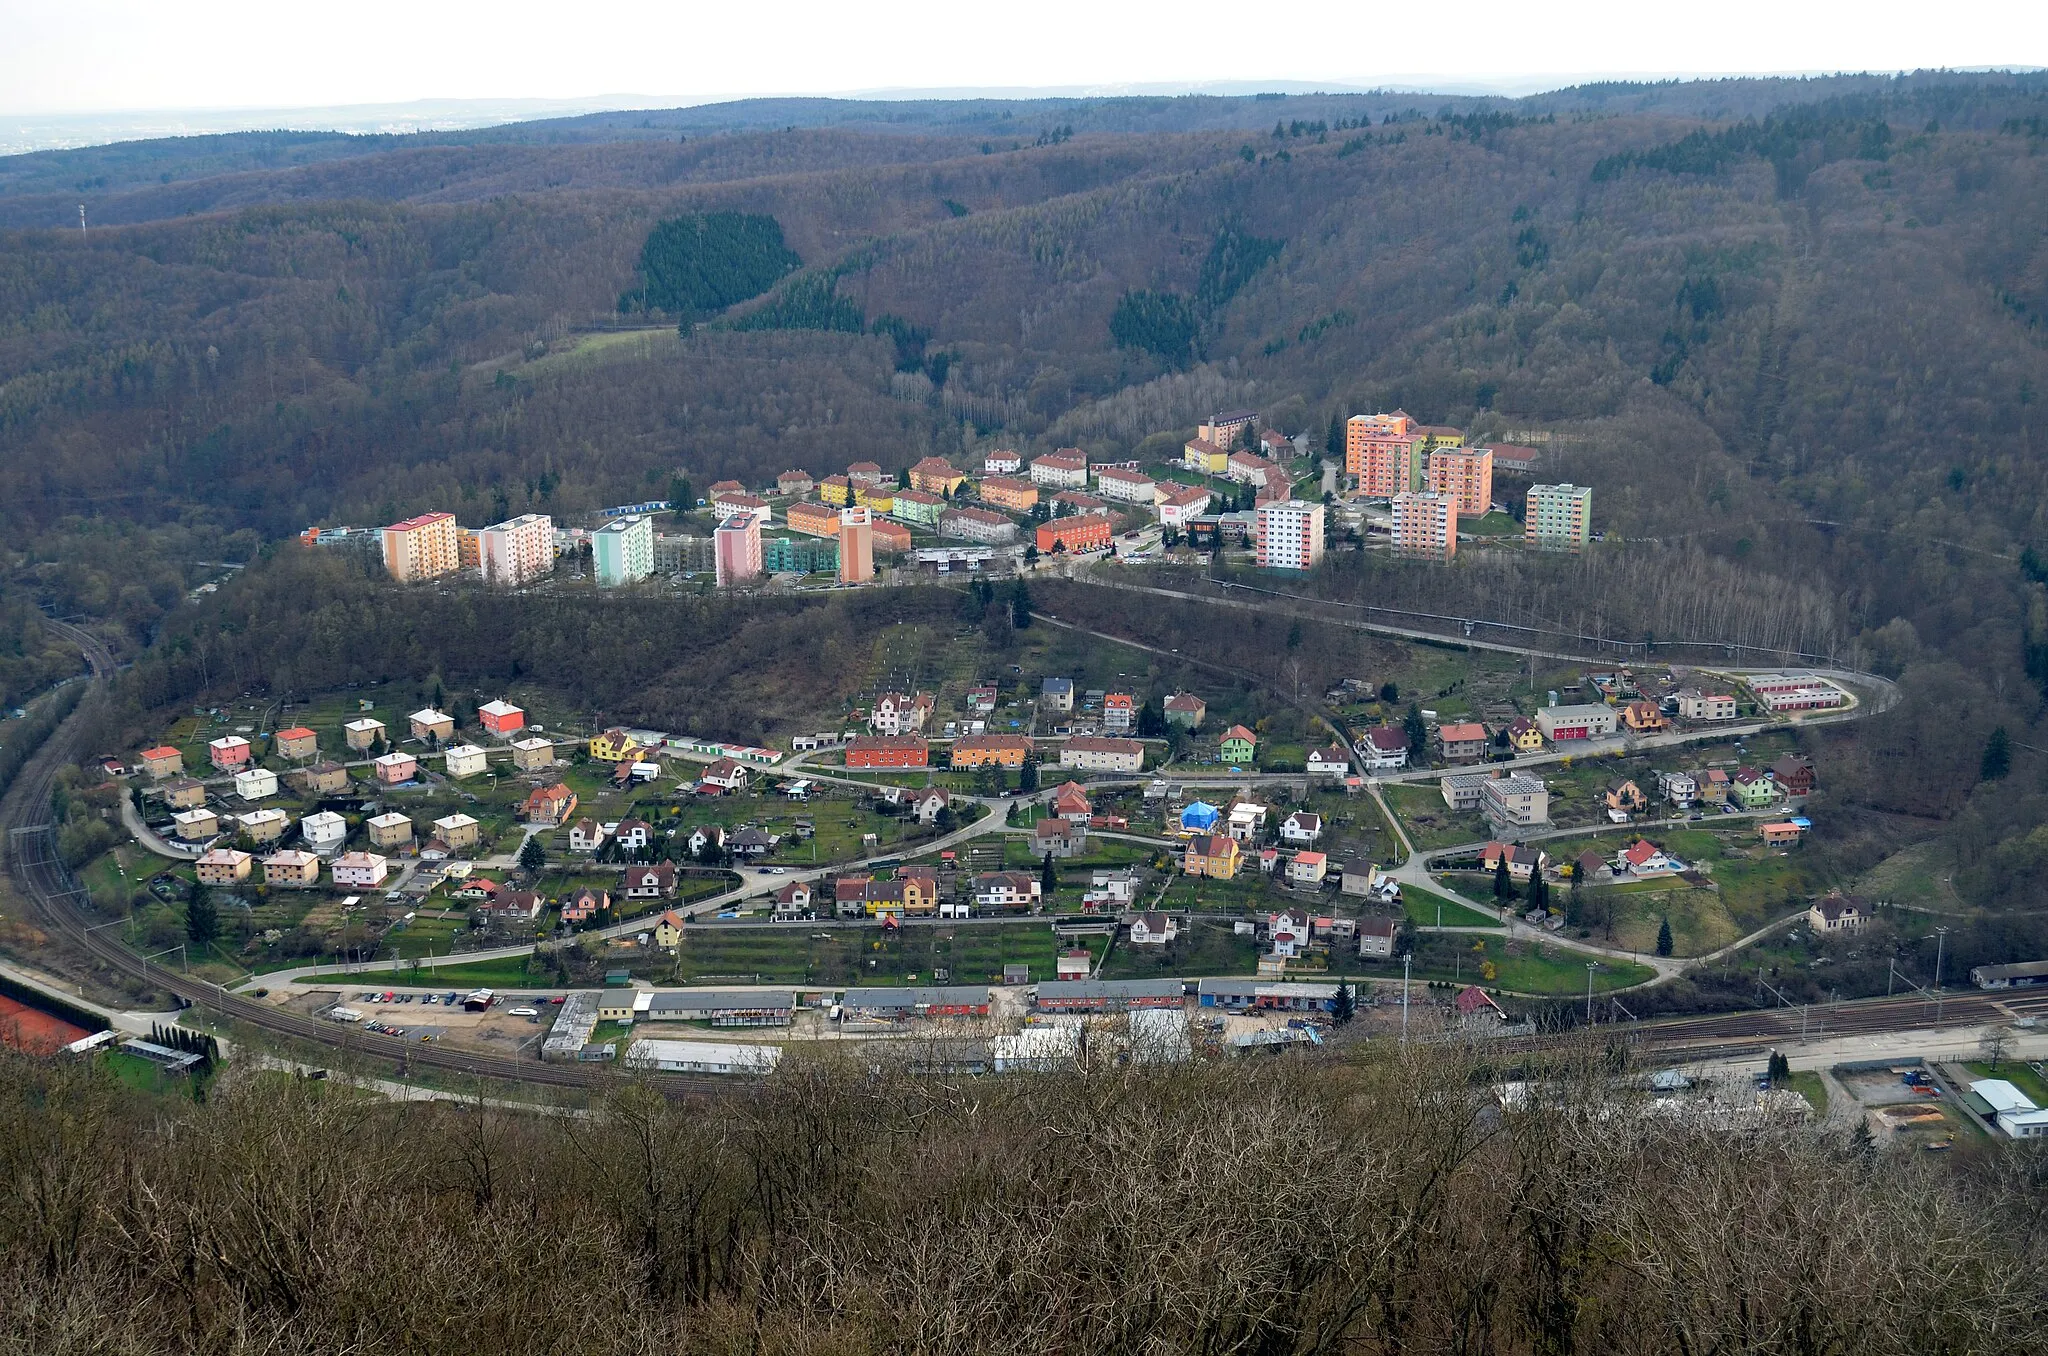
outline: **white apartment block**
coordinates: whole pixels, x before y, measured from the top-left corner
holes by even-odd
[[[1103,498],[1149,506],[1155,502],[1157,484],[1153,478],[1139,471],[1120,467],[1104,467],[1096,472],[1096,490]]]
[[[509,587],[518,587],[550,573],[555,559],[553,522],[548,515],[526,514],[481,529],[477,534],[480,575],[487,584]]]
[[[1255,522],[1257,565],[1263,568],[1311,571],[1324,553],[1326,507],[1322,503],[1302,500],[1270,501],[1257,507]]]

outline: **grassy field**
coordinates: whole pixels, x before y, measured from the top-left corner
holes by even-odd
[[[1554,941],[1541,942],[1451,934],[1422,934],[1417,940],[1413,973],[1415,978],[1453,980],[1523,994],[1564,997],[1586,993],[1588,962],[1597,963],[1592,982],[1596,993],[1644,983],[1655,975],[1649,967],[1595,956]]]
[[[2048,1107],[2048,1081],[2024,1060],[2007,1059],[1995,1071],[1987,1061],[1967,1061],[1964,1066],[1975,1078],[1990,1079],[2002,1079],[2011,1083],[2040,1107]]]
[[[444,984],[454,989],[552,987],[555,983],[555,971],[550,967],[529,971],[525,957],[504,960],[458,963],[444,961],[424,962],[416,968],[411,966],[364,971],[326,977],[314,982],[331,984],[344,989],[402,986],[436,987]]]
[[[1491,907],[1491,896],[1471,896],[1484,907],[1471,907],[1448,896],[1405,887],[1402,893],[1405,912],[1410,922],[1419,926],[1442,927],[1462,927],[1501,928],[1500,920]]]
[[[1485,820],[1477,814],[1455,814],[1445,804],[1441,792],[1433,785],[1390,785],[1383,788],[1389,806],[1400,819],[1414,847],[1420,851],[1435,850],[1465,843],[1487,841],[1491,836]]]
[[[1103,968],[1103,978],[1136,979],[1200,976],[1248,976],[1255,973],[1259,951],[1254,937],[1235,935],[1230,922],[1211,919],[1194,919],[1167,948],[1138,948],[1122,942],[1113,950]]]
[[[1828,1092],[1821,1076],[1817,1071],[1793,1071],[1786,1086],[1792,1091],[1801,1095],[1813,1107],[1816,1117],[1826,1117],[1829,1101]]]

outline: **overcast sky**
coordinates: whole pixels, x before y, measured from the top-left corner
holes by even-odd
[[[982,87],[1096,87],[1229,80],[1460,86],[1509,80],[1523,90],[1592,75],[1720,74],[2048,64],[2048,4],[2041,0],[1955,0],[1940,4],[1876,0],[1729,0],[1703,5],[1656,4],[1654,0],[1466,0],[1456,4],[1248,3],[1043,0],[1004,6],[931,0],[784,0],[772,4],[662,0],[603,0],[590,4],[460,0],[184,0],[0,0],[0,113],[90,112],[123,109],[294,108],[441,98],[576,98],[629,92],[693,102],[736,95]]]

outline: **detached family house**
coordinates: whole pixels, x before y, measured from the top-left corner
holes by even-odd
[[[1367,731],[1365,737],[1359,740],[1355,748],[1363,768],[1369,771],[1391,770],[1406,767],[1410,749],[1406,733],[1399,728],[1383,725]]]

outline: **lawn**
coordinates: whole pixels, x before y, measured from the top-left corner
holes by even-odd
[[[1394,784],[1382,788],[1389,805],[1400,819],[1414,847],[1423,852],[1466,843],[1487,841],[1491,835],[1484,819],[1477,814],[1455,814],[1446,805],[1440,791],[1433,785]]]
[[[1475,908],[1456,901],[1448,896],[1409,887],[1403,889],[1402,895],[1406,916],[1416,926],[1471,927],[1499,929],[1502,924],[1490,905],[1490,894],[1478,901],[1486,907]]]
[[[1478,937],[1455,934],[1423,934],[1416,939],[1414,978],[1452,980],[1520,994],[1565,997],[1586,993],[1588,962],[1597,963],[1592,985],[1598,993],[1645,983],[1656,973],[1647,966],[1593,956],[1557,942]]]
[[[1825,1084],[1818,1071],[1793,1071],[1786,1085],[1790,1090],[1799,1094],[1813,1107],[1816,1117],[1824,1118],[1827,1112],[1829,1099]]]
[[[1124,942],[1113,950],[1103,968],[1104,979],[1136,979],[1199,976],[1247,976],[1255,974],[1259,949],[1254,937],[1236,934],[1230,922],[1211,919],[1194,919],[1168,946],[1139,948]]]

